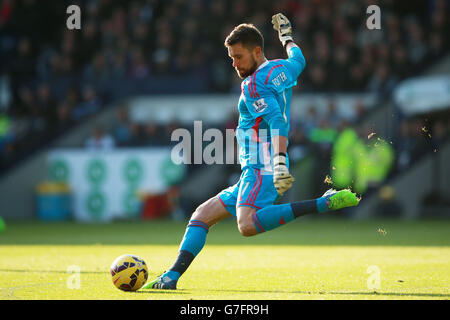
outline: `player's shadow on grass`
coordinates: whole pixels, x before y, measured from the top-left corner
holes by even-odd
[[[160,289],[161,290],[149,289],[143,289],[136,291],[133,293],[144,294],[167,294],[165,295],[172,294],[192,294],[192,292],[188,291],[183,290],[185,289],[168,290]]]
[[[328,294],[345,295],[363,295],[384,296],[404,296],[425,297],[437,297],[450,298],[450,295],[446,294],[430,293],[409,293],[387,292],[328,292]]]
[[[130,293],[149,294],[183,294],[183,295],[192,293],[189,291],[185,291],[184,289],[170,290],[147,290],[144,289],[136,291]],[[0,273],[2,272],[6,272],[29,273],[44,273],[63,274],[67,274],[68,272],[67,271],[57,270],[35,270],[15,269],[0,269]],[[108,271],[80,271],[80,274],[108,274]]]
[[[60,273],[65,274],[72,273],[74,272],[68,272],[66,269],[65,271],[59,270],[35,270],[15,269],[0,269],[0,272],[8,272],[27,273]],[[79,274],[108,274],[108,271],[82,271],[80,270]]]
[[[206,291],[223,292],[246,293],[283,293],[290,294],[288,293],[294,294],[317,295],[326,295],[330,294],[335,295],[358,295],[381,296],[404,296],[425,297],[433,297],[450,298],[450,294],[428,293],[410,293],[388,292],[324,292],[302,291],[278,291],[272,290],[274,291],[266,290],[208,290]]]

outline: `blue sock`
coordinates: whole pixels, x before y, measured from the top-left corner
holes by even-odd
[[[287,223],[295,219],[293,211],[290,204],[282,204],[278,205],[271,205],[263,208],[254,213],[252,217],[254,224],[259,234],[260,233],[271,230]]]
[[[317,208],[318,212],[324,212],[328,211],[327,200],[325,197],[322,197],[317,199]]]
[[[274,229],[304,215],[313,213],[322,212],[328,210],[325,198],[317,198],[319,199],[308,200],[285,204],[267,206],[257,211],[252,217],[256,230],[260,233]]]
[[[202,249],[206,241],[206,237],[209,230],[209,226],[205,223],[201,221],[197,220],[190,220],[185,233],[182,241],[180,245],[178,256],[175,262],[168,272],[167,271],[164,275],[174,280],[178,280],[180,276],[184,273],[197,255]]]

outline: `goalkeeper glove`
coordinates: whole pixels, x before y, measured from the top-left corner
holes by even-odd
[[[287,43],[292,41],[293,43],[292,32],[292,27],[290,21],[283,14],[279,13],[277,14],[272,16],[272,20],[273,28],[278,32],[279,38],[284,48],[285,47]]]
[[[273,181],[276,190],[281,197],[287,190],[291,188],[292,184],[295,180],[290,174],[287,167],[286,162],[286,153],[279,153],[273,157],[274,168]]]

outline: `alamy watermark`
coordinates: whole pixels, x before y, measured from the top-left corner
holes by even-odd
[[[66,13],[71,15],[66,19],[66,25],[69,30],[73,30],[75,29],[80,30],[81,28],[81,10],[79,6],[77,5],[71,5],[67,7],[66,12]]]
[[[370,30],[372,30],[377,29],[377,30],[381,29],[381,10],[379,6],[375,5],[371,5],[367,7],[366,12],[366,13],[371,15],[366,19],[366,27]]]
[[[79,266],[75,265],[68,265],[66,272],[71,275],[69,275],[66,281],[66,284],[67,288],[72,290],[81,288],[81,278],[80,273],[81,275],[81,269]]]
[[[375,265],[372,265],[368,266],[366,273],[370,275],[367,279],[367,288],[370,290],[374,290],[372,291],[379,290],[381,287],[381,271],[379,267]]]
[[[171,141],[177,143],[172,147],[171,156],[172,162],[176,164],[236,164],[243,160],[250,164],[263,164],[267,170],[271,171],[271,154],[273,154],[272,146],[274,137],[279,137],[279,131],[275,129],[258,128],[257,125],[250,128],[225,129],[225,132],[215,128],[209,128],[204,131],[202,121],[194,121],[193,131],[183,128],[175,129],[171,134]],[[237,146],[241,149],[239,153],[246,159],[240,159],[236,156]],[[236,136],[238,144],[235,143]]]

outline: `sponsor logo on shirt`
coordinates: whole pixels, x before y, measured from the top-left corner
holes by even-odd
[[[253,103],[253,105],[254,107],[256,112],[259,113],[263,112],[267,107],[267,103],[265,102],[264,98],[262,98],[257,100]]]

